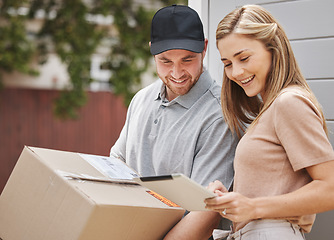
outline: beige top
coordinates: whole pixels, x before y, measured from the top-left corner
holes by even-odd
[[[235,174],[234,191],[251,198],[266,196],[272,196],[284,194],[298,189],[312,180],[304,168],[327,161],[334,160],[334,151],[322,127],[322,119],[317,109],[304,92],[299,87],[289,87],[281,92],[272,104],[263,114],[256,125],[242,137],[237,147],[234,165],[235,167]],[[306,232],[310,231],[315,219],[315,215],[307,215],[287,219],[291,222],[296,223]],[[249,222],[235,223],[235,230],[238,230]]]

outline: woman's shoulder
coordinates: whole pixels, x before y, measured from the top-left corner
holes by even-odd
[[[310,94],[303,88],[299,86],[294,85],[285,88],[280,91],[277,97],[277,99],[279,99],[282,101],[286,101],[292,98],[301,97],[306,98],[310,98]]]
[[[289,86],[280,91],[275,100],[274,99],[274,103],[285,106],[288,106],[285,104],[294,104],[294,103],[298,104],[303,103],[308,103],[306,104],[312,103],[312,98],[310,93],[305,89],[299,86]]]
[[[286,112],[292,114],[302,113],[305,109],[312,109],[313,112],[316,112],[317,115],[321,115],[318,108],[312,100],[312,98],[311,93],[310,93],[305,89],[299,86],[289,86],[281,91],[276,98],[273,103],[273,105],[281,111]]]

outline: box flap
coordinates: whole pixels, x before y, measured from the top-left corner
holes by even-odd
[[[58,170],[90,175],[100,178],[105,177],[99,171],[84,160],[76,153],[29,147],[25,147],[0,197],[0,238],[7,240],[20,240],[24,239],[43,240],[57,240],[61,239],[72,240],[87,240],[96,239],[100,240],[121,239],[158,240],[175,224],[180,220],[184,213],[183,209],[169,206],[146,192],[147,189],[138,185],[133,185],[68,179],[60,174]]]

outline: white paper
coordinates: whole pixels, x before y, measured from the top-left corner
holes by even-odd
[[[99,171],[109,178],[120,179],[131,179],[134,177],[139,177],[138,175],[121,160],[117,158],[113,157],[99,156],[98,155],[80,154],[80,156],[93,166]]]

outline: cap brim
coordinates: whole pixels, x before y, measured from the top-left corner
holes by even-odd
[[[177,49],[181,49],[190,51],[198,53],[201,53],[204,49],[204,41],[200,41],[187,39],[182,39],[178,40],[172,39],[174,40],[167,40],[151,43],[151,47],[150,50],[152,55],[156,55],[165,51],[170,50]]]

